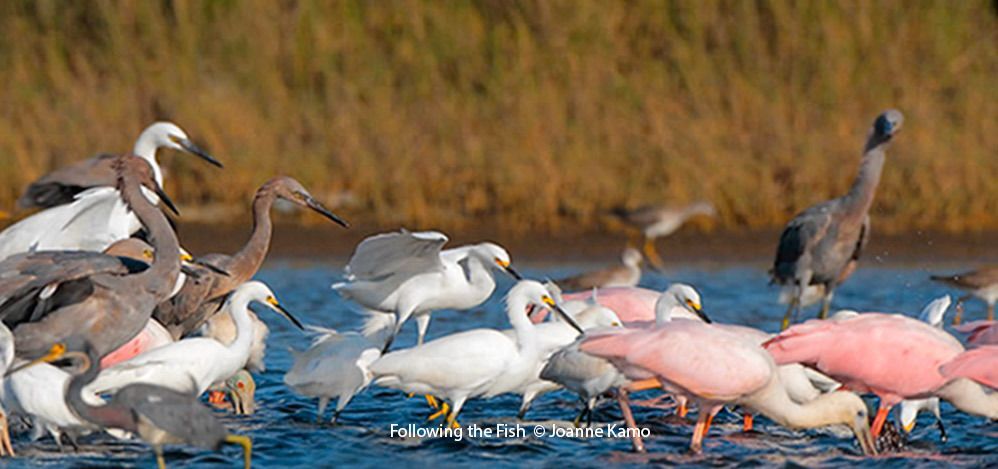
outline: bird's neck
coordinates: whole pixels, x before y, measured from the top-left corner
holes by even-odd
[[[885,159],[886,141],[879,142],[871,138],[867,145],[856,177],[849,191],[845,197],[846,204],[850,211],[858,216],[865,216],[871,206],[882,172]]]
[[[149,291],[157,298],[158,302],[164,301],[172,290],[177,281],[180,269],[180,247],[175,233],[161,210],[150,203],[143,194],[140,185],[130,179],[126,179],[123,190],[123,198],[147,231],[151,243],[154,248],[154,258],[149,268],[143,272],[128,277],[136,281],[145,283],[145,289]]]
[[[656,325],[663,325],[670,322],[672,318],[672,309],[679,306],[673,300],[664,299],[657,302],[655,308],[655,321]]]
[[[71,378],[66,391],[65,400],[70,409],[81,419],[101,427],[122,429],[131,432],[137,432],[137,423],[129,409],[116,406],[112,404],[106,404],[102,406],[92,406],[82,396],[85,386],[91,383],[96,378],[100,371],[99,361],[100,357],[94,353],[90,353],[90,364],[84,372]]]
[[[467,260],[469,273],[469,285],[474,289],[480,291],[487,291],[491,293],[495,287],[495,280],[487,265],[478,257],[469,253]]]
[[[156,157],[158,146],[150,139],[142,135],[136,142],[133,148],[133,154],[147,161],[152,168],[156,182],[162,187],[163,183],[163,177],[162,170],[159,165]]]
[[[779,372],[774,368],[772,377],[769,383],[761,390],[744,399],[742,403],[782,425],[791,428],[812,428],[843,423],[838,410],[843,397],[839,391],[824,394],[805,404],[798,404],[790,398],[779,377]]]
[[[230,268],[231,282],[236,285],[241,284],[251,279],[261,266],[267,255],[271,241],[273,228],[270,212],[276,197],[274,193],[268,190],[262,190],[257,193],[253,202],[253,225],[250,237],[246,243],[237,253],[232,256],[232,264]]]
[[[511,298],[507,306],[508,310],[507,313],[510,324],[516,333],[518,345],[521,352],[536,349],[536,336],[537,332],[534,325],[529,319],[526,314],[528,302],[522,299],[516,298]]]
[[[234,298],[230,304],[229,313],[232,317],[236,330],[236,334],[234,340],[228,346],[229,349],[237,352],[248,351],[252,344],[254,333],[254,324],[249,314],[248,304],[249,302],[242,298]]]
[[[998,419],[998,392],[987,393],[983,386],[969,379],[961,378],[950,382],[935,392],[936,395],[946,400],[961,411],[977,415],[985,416],[993,420]]]

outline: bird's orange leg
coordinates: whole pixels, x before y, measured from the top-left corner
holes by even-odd
[[[679,417],[684,418],[687,416],[688,412],[687,401],[685,397],[677,396],[677,400],[678,406],[677,412],[676,412]]]
[[[710,426],[712,425],[712,421],[714,417],[716,414],[716,412],[710,412],[708,415],[705,425],[704,431],[703,432],[705,437],[708,434]]]
[[[643,249],[645,254],[648,259],[649,263],[655,270],[660,271],[664,269],[665,265],[657,251],[655,246],[654,239],[645,237],[645,240]]]
[[[14,457],[15,455],[11,442],[9,434],[8,421],[6,413],[0,408],[0,456],[7,456]]]
[[[695,453],[700,453],[702,449],[702,442],[707,430],[708,421],[710,418],[711,412],[703,412],[698,416],[698,420],[694,429],[693,435],[690,446],[690,450]]]
[[[874,438],[877,438],[881,432],[891,408],[889,405],[885,406],[882,402],[871,426],[871,433]]]
[[[956,326],[961,324],[963,314],[964,310],[964,301],[967,297],[966,296],[958,299],[955,308],[955,314],[953,318],[953,322],[952,325]]]
[[[632,429],[632,443],[635,451],[643,453],[647,451],[646,450],[639,432],[638,433],[636,424],[628,402],[628,392],[626,388],[622,387],[617,391],[618,403],[628,428]]]
[[[637,381],[632,382],[626,386],[627,390],[630,392],[636,392],[651,389],[658,388],[662,386],[660,381],[656,378],[648,378],[648,379]]]
[[[753,414],[749,413],[743,413],[743,431],[748,432],[752,430],[753,426]]]

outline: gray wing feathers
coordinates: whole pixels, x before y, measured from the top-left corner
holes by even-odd
[[[442,269],[440,258],[441,247],[448,241],[447,236],[437,232],[411,232],[404,230],[399,232],[382,234],[367,238],[359,244],[346,269],[347,274],[354,279],[375,281],[390,276],[409,277],[413,274]]]

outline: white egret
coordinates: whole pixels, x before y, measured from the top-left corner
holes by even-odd
[[[897,415],[900,425],[905,432],[909,433],[914,429],[918,414],[922,411],[930,411],[935,417],[937,425],[940,432],[940,440],[944,442],[948,439],[940,412],[940,403],[938,397],[930,397],[925,399],[913,399],[900,401],[900,410]],[[924,307],[920,315],[921,320],[935,327],[942,328],[945,314],[952,301],[948,294],[930,302]]]

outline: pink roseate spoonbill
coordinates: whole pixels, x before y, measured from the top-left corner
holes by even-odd
[[[114,394],[108,403],[101,405],[93,405],[85,400],[86,388],[100,373],[99,352],[84,340],[80,346],[74,345],[70,351],[65,343],[55,343],[45,356],[21,366],[28,367],[43,362],[65,359],[75,361],[74,376],[69,380],[64,401],[80,418],[99,428],[122,430],[137,436],[152,446],[160,469],[165,469],[162,446],[168,444],[188,444],[218,451],[223,444],[237,444],[243,447],[244,467],[249,469],[251,461],[252,443],[248,436],[230,434],[209,409],[196,400],[196,396],[156,385],[141,383],[128,385]],[[83,339],[71,337],[68,343],[77,345]]]
[[[489,298],[495,289],[494,269],[502,269],[518,280],[522,278],[510,265],[511,259],[507,251],[498,245],[488,242],[442,250],[448,239],[443,233],[433,231],[413,232],[404,229],[398,232],[379,234],[366,238],[358,245],[345,270],[345,281],[333,284],[332,288],[345,298],[353,301],[370,310],[369,323],[394,324],[384,347],[387,352],[403,324],[411,317],[416,317],[418,333],[417,344],[422,344],[433,310],[443,309],[464,310],[475,307]],[[394,315],[394,321],[385,321],[385,315]],[[369,333],[373,327],[364,327]]]
[[[563,279],[554,282],[568,291],[575,291],[608,287],[635,287],[641,279],[640,265],[642,261],[642,254],[634,248],[626,247],[621,256],[621,264]]]
[[[656,321],[656,305],[662,295],[662,292],[640,287],[610,287],[595,289],[595,294],[600,304],[614,311],[625,325],[633,323],[652,322]],[[685,299],[678,308],[672,309],[672,317],[677,318],[696,319],[700,318],[697,310],[701,309],[700,296],[695,290],[689,297],[693,305],[686,305]],[[565,303],[590,300],[594,294],[593,290],[564,294],[562,296]],[[544,314],[537,314],[531,319],[536,321],[543,320]],[[689,309],[694,305],[694,309]]]
[[[941,367],[941,373],[948,379],[966,378],[998,391],[998,345],[986,345],[964,352]],[[992,401],[998,406],[998,393]]]
[[[140,158],[125,156],[117,159],[114,165],[118,175],[118,189],[122,199],[132,210],[148,231],[154,248],[154,259],[146,270],[132,274],[121,270],[121,258],[104,254],[85,252],[41,253],[19,255],[0,263],[0,270],[7,273],[0,283],[0,317],[15,333],[17,355],[28,358],[40,356],[54,343],[73,335],[82,336],[104,355],[124,344],[142,330],[156,305],[170,296],[180,273],[180,250],[175,233],[163,213],[146,198],[141,188],[148,187],[170,208],[174,205],[156,183],[149,165]],[[84,274],[80,274],[77,264],[65,260],[86,257],[110,267],[83,269]]]
[[[805,404],[800,404],[791,399],[781,381],[777,366],[770,355],[756,343],[721,327],[700,322],[680,319],[649,329],[628,330],[589,337],[582,341],[580,348],[585,353],[607,359],[632,381],[654,379],[671,392],[685,396],[698,404],[700,411],[690,446],[692,451],[699,452],[711,418],[722,406],[730,404],[743,406],[765,415],[781,425],[793,428],[809,428],[838,424],[847,425],[853,430],[865,455],[877,453],[869,428],[866,405],[860,397],[850,392],[834,392],[823,395]],[[618,396],[622,411],[629,426],[635,425],[627,400],[626,386]],[[643,443],[635,432],[635,450],[643,451]]]
[[[966,336],[967,343],[973,346],[994,345],[998,345],[998,321],[979,320],[956,326],[953,328]]]
[[[611,213],[627,225],[638,230],[643,237],[643,250],[651,265],[656,269],[661,269],[665,266],[655,247],[655,242],[658,238],[670,235],[679,229],[686,221],[695,216],[716,216],[716,210],[712,203],[705,201],[700,201],[686,206],[664,205],[646,205],[631,209],[622,206],[612,209]]]
[[[263,263],[269,250],[273,227],[270,214],[272,206],[277,199],[282,199],[312,210],[344,227],[349,227],[348,223],[326,208],[307,191],[301,183],[291,177],[281,176],[269,180],[258,189],[252,204],[253,216],[253,227],[248,242],[234,255],[218,254],[200,255],[199,260],[225,271],[229,275],[223,275],[211,270],[203,270],[197,279],[184,285],[179,293],[157,307],[153,317],[170,330],[176,340],[197,329],[219,310],[227,295],[239,286],[252,279]],[[229,330],[233,329],[231,315],[216,315],[218,321],[228,321]]]
[[[998,300],[998,266],[982,268],[975,270],[953,275],[933,275],[930,279],[967,292],[968,294],[958,299],[958,303],[962,303],[972,296],[982,299],[987,305],[987,320],[991,321],[995,319],[995,305]],[[962,307],[954,318],[953,325],[958,325],[962,318]]]
[[[824,298],[819,317],[823,319],[827,316],[835,289],[853,271],[870,234],[869,211],[874,199],[886,156],[886,150],[893,137],[903,126],[903,114],[896,110],[889,110],[877,117],[869,134],[859,171],[848,194],[813,206],[796,215],[786,226],[780,238],[771,274],[773,283],[792,290],[790,302],[780,329],[786,329],[800,310],[804,293],[809,285],[824,285]]]
[[[809,321],[790,328],[766,343],[765,347],[773,356],[777,363],[801,363],[813,367],[856,392],[876,394],[881,400],[873,427],[874,436],[878,436],[892,406],[904,399],[919,399],[936,396],[949,401],[960,410],[993,418],[998,417],[998,406],[992,404],[980,386],[966,380],[949,380],[939,372],[939,367],[963,352],[963,346],[948,333],[918,320],[904,316],[879,313],[866,313],[842,319],[827,321]]]
[[[43,176],[28,186],[17,202],[19,208],[41,207],[46,208],[71,203],[76,195],[90,188],[115,185],[116,175],[112,166],[116,155],[108,154],[100,154],[95,157],[60,168]],[[140,134],[133,147],[132,154],[148,162],[153,171],[153,177],[161,187],[163,183],[163,173],[156,158],[157,149],[167,148],[193,154],[214,165],[221,168],[222,164],[190,140],[186,133],[175,124],[168,122],[156,122],[148,127]]]

